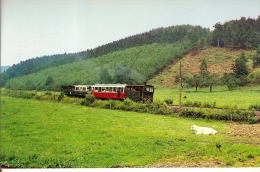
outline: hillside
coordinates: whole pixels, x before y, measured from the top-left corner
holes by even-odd
[[[199,26],[184,25],[176,26],[171,26],[166,28],[162,28],[153,29],[148,32],[138,34],[103,45],[97,47],[93,49],[88,49],[88,50],[75,53],[65,54],[67,53],[62,54],[48,55],[41,57],[37,57],[26,60],[12,66],[5,72],[1,76],[1,86],[5,86],[7,81],[13,78],[19,77],[30,74],[39,72],[39,71],[48,69],[56,67],[63,65],[86,60],[92,58],[98,58],[107,54],[125,50],[130,49],[136,47],[141,47],[146,45],[150,45],[155,43],[160,44],[171,44],[178,43],[189,40],[191,43],[192,48],[195,48],[194,43],[200,41],[201,44],[210,44],[210,30]]]
[[[76,62],[55,67],[44,70],[28,75],[26,75],[9,80],[6,85],[6,88],[28,90],[41,90],[52,89],[54,85],[53,80],[55,80],[55,86],[58,90],[62,85],[77,84],[85,84],[108,83],[104,81],[104,74],[109,78],[115,78],[116,74],[120,78],[125,78],[126,83],[139,84],[148,80],[158,72],[165,68],[167,64],[175,61],[189,51],[189,41],[183,43],[167,44],[160,44],[156,43],[137,47],[129,48],[125,50],[118,51],[101,56],[97,58],[93,58],[82,61]],[[116,82],[113,79],[110,83]]]
[[[199,67],[201,63],[202,59],[206,59],[209,72],[213,74],[217,74],[220,78],[224,72],[230,73],[232,71],[231,67],[237,57],[243,52],[244,52],[246,56],[249,60],[247,66],[248,64],[251,73],[260,69],[260,68],[252,69],[252,61],[250,58],[256,53],[255,50],[245,51],[247,50],[232,50],[224,48],[211,47],[207,47],[199,51],[197,55],[192,55],[192,53],[187,54],[181,58],[182,68],[182,76],[192,76],[200,71]],[[150,80],[149,83],[154,85],[157,87],[176,88],[175,79],[175,75],[179,75],[180,65],[180,60],[179,60],[167,65],[165,69]]]

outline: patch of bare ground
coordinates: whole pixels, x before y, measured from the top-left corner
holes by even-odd
[[[171,162],[159,164],[153,164],[143,167],[146,168],[205,168],[210,167],[208,168],[217,167],[221,167],[219,166],[223,163],[218,161],[217,161],[214,161],[210,162],[199,162],[195,163],[185,162]]]
[[[260,124],[228,124],[228,126],[233,130],[229,133],[227,133],[231,136],[237,136],[254,137],[259,138],[259,145],[260,143]]]

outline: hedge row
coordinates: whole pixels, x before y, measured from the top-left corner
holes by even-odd
[[[166,107],[168,106],[162,106],[162,103],[160,102],[156,102],[150,103],[152,102],[147,102],[143,103],[137,102],[132,101],[128,98],[123,101],[111,100],[100,100],[96,99],[91,95],[86,95],[85,99],[83,100],[81,104],[83,105],[108,109],[112,109],[121,110],[138,112],[143,113],[147,113],[165,115],[172,115],[176,114],[177,110],[176,108],[172,108],[170,109]]]
[[[162,102],[147,102],[143,103],[139,102],[134,102],[127,98],[123,101],[111,100],[100,100],[96,99],[90,94],[86,95],[85,99],[67,97],[64,93],[53,94],[53,92],[43,92],[40,94],[36,93],[38,92],[17,91],[6,90],[1,94],[4,95],[21,98],[41,100],[54,101],[58,101],[63,103],[67,103],[80,104],[86,106],[120,110],[131,111],[142,113],[146,113],[164,115],[178,116],[192,118],[200,118],[216,120],[234,121],[238,122],[255,123],[260,123],[260,119],[257,117],[253,108],[250,110],[224,109],[226,110],[207,109],[199,108],[184,108],[178,115],[178,108],[174,107],[169,108],[166,103],[172,103],[172,100],[166,100]],[[214,106],[215,103],[211,104]]]
[[[244,122],[252,124],[255,123],[259,123],[260,121],[260,119],[256,116],[254,111],[244,110],[240,110],[228,109],[224,110],[208,109],[198,109],[186,108],[181,111],[180,116],[184,117],[193,118],[200,118],[216,120],[234,121],[239,122]]]

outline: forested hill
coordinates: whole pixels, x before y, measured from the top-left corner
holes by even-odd
[[[84,61],[92,58],[101,56],[110,53],[124,50],[135,47],[140,47],[146,45],[151,45],[155,43],[160,44],[170,44],[190,41],[187,49],[195,51],[204,46],[215,46],[226,47],[232,49],[256,49],[260,41],[260,16],[256,19],[246,18],[242,17],[241,19],[229,21],[223,24],[217,23],[214,25],[215,29],[211,32],[209,29],[198,26],[184,25],[153,29],[148,32],[139,34],[122,39],[88,50],[80,52],[68,54],[58,54],[49,56],[37,57],[24,61],[22,61],[18,64],[11,67],[5,72],[1,74],[1,86],[4,86],[8,80],[41,71],[47,69],[71,63]]]
[[[132,36],[100,46],[96,48],[76,53],[66,54],[62,54],[54,55],[50,56],[38,57],[23,61],[16,65],[14,65],[2,74],[2,86],[10,79],[37,72],[41,70],[50,68],[74,62],[85,60],[103,55],[105,54],[138,46],[149,45],[155,43],[173,43],[182,41],[185,39],[193,41],[192,44],[199,41],[204,44],[210,44],[209,40],[210,30],[199,26],[182,25],[180,26],[173,26],[166,28],[162,28],[154,29],[148,32]]]

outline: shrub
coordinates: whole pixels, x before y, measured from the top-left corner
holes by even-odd
[[[122,110],[126,110],[127,108],[127,106],[123,103],[125,102],[118,101],[116,102],[114,107],[116,108],[114,109]]]
[[[194,106],[194,103],[191,101],[188,100],[184,102],[183,105],[188,106]]]
[[[117,101],[115,100],[109,100],[110,109],[114,109],[115,107],[115,105]]]
[[[58,96],[58,101],[61,101],[62,99],[65,95],[65,93],[64,92],[60,92],[60,94]]]
[[[129,107],[131,104],[132,106],[132,101],[128,98],[127,98],[123,101],[125,105]]]
[[[96,99],[95,99],[93,103],[92,102],[91,106],[96,107],[101,107],[102,103],[102,100]]]
[[[84,105],[86,105],[90,106],[95,100],[94,96],[91,94],[86,94],[84,102]]]
[[[52,92],[51,91],[47,91],[46,90],[45,95],[52,95]]]
[[[166,102],[168,104],[173,104],[173,100],[171,99],[165,99],[164,102]]]
[[[260,103],[257,103],[249,106],[249,110],[254,110],[252,109],[256,110],[260,110]]]

